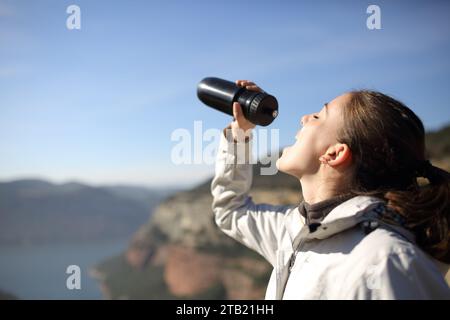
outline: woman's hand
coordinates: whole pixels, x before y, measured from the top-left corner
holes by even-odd
[[[245,137],[249,136],[251,131],[256,125],[251,122],[244,117],[241,106],[238,102],[234,102],[233,107],[233,112],[234,120],[231,124],[232,134],[235,140],[240,140],[242,139],[241,135],[245,133]],[[258,92],[262,92],[262,89],[258,87],[255,83],[247,80],[236,80],[236,84],[241,87],[245,87],[248,90],[256,91]],[[240,134],[237,132],[241,132]]]

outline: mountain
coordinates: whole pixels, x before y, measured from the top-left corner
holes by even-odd
[[[103,188],[111,192],[117,196],[138,202],[146,206],[150,203],[158,203],[162,199],[173,193],[180,191],[179,189],[171,188],[153,189],[135,186],[119,185],[115,185],[113,186],[104,186]]]
[[[76,182],[72,182],[61,184],[55,184],[42,180],[29,179],[6,182],[0,182],[0,244],[11,243],[30,243],[73,242],[100,240],[130,236],[136,228],[146,220],[153,209],[170,191],[163,192],[139,187],[116,186],[96,187]]]
[[[449,171],[450,171],[450,125],[448,125],[438,130],[427,133],[426,138],[427,155],[433,160],[433,163]]]
[[[211,210],[212,197],[210,193],[211,178],[191,190],[176,193],[162,201],[148,221],[137,230],[124,253],[101,262],[91,270],[91,275],[99,281],[105,297],[115,299],[262,299],[272,267],[261,257],[230,238],[220,231],[214,222]],[[261,165],[257,163],[254,167],[254,178],[250,195],[256,203],[287,204],[295,204],[300,202],[301,196],[300,184],[297,180],[280,172],[274,176],[263,176],[259,174]],[[449,137],[450,125],[441,130],[427,134],[427,147],[434,163],[446,168],[450,167],[450,141]]]

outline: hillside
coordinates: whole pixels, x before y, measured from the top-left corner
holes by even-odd
[[[141,226],[134,236],[127,251],[121,255],[102,262],[93,269],[91,274],[98,279],[106,298],[155,299],[172,299],[181,298],[198,299],[202,298],[215,299],[233,298],[238,299],[252,298],[260,300],[265,290],[265,286],[271,271],[270,265],[258,255],[225,235],[216,227],[211,214],[212,197],[210,193],[211,179],[192,189],[177,193],[167,198],[158,206],[149,222]],[[300,200],[299,181],[282,173],[272,176],[259,176],[260,164],[254,166],[255,176],[251,194],[256,202],[266,201],[270,203],[287,204],[295,203]]]
[[[431,132],[427,133],[426,138],[426,142],[427,152],[430,159],[432,159],[434,164],[443,168],[450,172],[450,124],[438,130]]]

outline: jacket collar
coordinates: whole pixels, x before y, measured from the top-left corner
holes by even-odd
[[[356,196],[353,194],[349,193],[347,194],[341,194],[318,202],[313,204],[308,204],[305,200],[301,201],[298,207],[300,213],[306,220],[306,224],[310,225],[313,224],[320,224],[327,215],[336,207],[340,204]]]
[[[380,225],[399,233],[409,241],[414,241],[414,237],[410,232],[400,226],[387,225],[379,219],[386,202],[379,198],[371,196],[356,196],[335,207],[324,219],[321,224],[314,232],[310,232],[309,228],[305,224],[305,220],[300,214],[297,207],[292,213],[290,218],[286,220],[286,227],[294,249],[296,248],[299,241],[304,238],[313,239],[325,239],[351,228],[365,221],[375,221]]]

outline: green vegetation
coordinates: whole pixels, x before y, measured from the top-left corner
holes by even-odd
[[[202,292],[196,295],[191,296],[182,298],[182,299],[199,300],[226,300],[227,298],[227,294],[226,289],[222,283],[218,282],[210,286],[209,288]]]
[[[209,288],[202,292],[193,296],[179,297],[173,296],[169,291],[164,281],[164,266],[153,266],[149,265],[141,270],[135,269],[128,265],[123,255],[108,259],[96,267],[96,270],[102,274],[107,275],[104,281],[109,291],[109,298],[114,299],[160,299],[164,300],[171,299],[191,299],[195,300],[214,299],[214,300],[227,299],[226,290],[222,283],[214,283]]]
[[[104,282],[108,289],[111,300],[112,299],[177,299],[169,291],[164,281],[164,267],[147,265],[143,270],[133,268],[127,263],[124,256],[120,255],[112,258],[100,264],[96,269],[102,274],[106,275]]]

